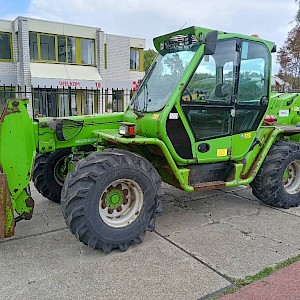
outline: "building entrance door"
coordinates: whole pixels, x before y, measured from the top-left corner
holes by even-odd
[[[122,90],[114,90],[113,88],[112,93],[112,111],[115,112],[122,112],[124,109],[124,91]]]
[[[98,111],[97,106],[97,100],[96,102],[97,97],[94,95],[93,91],[83,90],[77,90],[76,93],[77,115],[89,115],[94,113]]]

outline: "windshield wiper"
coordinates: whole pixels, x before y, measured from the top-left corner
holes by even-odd
[[[134,98],[133,112],[136,114],[138,118],[142,118],[143,117],[143,113],[142,113],[140,108],[139,105],[139,100],[137,94],[135,100]]]
[[[134,113],[140,118],[144,116],[143,112],[144,113],[146,112],[148,104],[151,100],[151,98],[149,102],[148,95],[148,83],[149,79],[153,72],[157,63],[157,61],[156,61],[152,64],[151,68],[144,78],[142,82],[140,87],[136,92],[136,96],[134,100],[134,104],[133,109]],[[140,109],[139,104],[139,98],[144,90],[145,88],[146,95],[144,95],[143,108],[142,110]]]
[[[143,112],[146,112],[147,110],[148,102],[149,102],[152,100],[150,98],[150,101],[149,101],[148,97],[149,95],[148,88],[148,84],[146,84],[145,87],[144,102],[143,108]]]

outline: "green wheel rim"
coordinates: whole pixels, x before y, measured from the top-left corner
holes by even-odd
[[[54,167],[54,177],[57,183],[62,186],[64,185],[64,181],[66,177],[68,172],[67,172],[64,160],[67,158],[65,157],[63,157],[57,161]]]

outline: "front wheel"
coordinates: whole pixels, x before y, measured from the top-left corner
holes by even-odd
[[[81,160],[67,178],[63,189],[61,202],[65,220],[71,231],[79,240],[90,247],[103,249],[107,253],[117,248],[124,252],[132,242],[141,243],[146,230],[153,230],[155,219],[161,212],[161,203],[162,193],[160,177],[155,169],[145,158],[127,151],[109,149],[103,152],[96,152]]]
[[[253,194],[263,203],[272,206],[283,208],[296,207],[300,205],[300,144],[292,141],[277,141],[271,148],[254,181],[250,184],[253,190]]]

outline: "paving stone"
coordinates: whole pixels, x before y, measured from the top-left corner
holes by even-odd
[[[219,196],[209,197],[201,200],[185,202],[185,208],[179,208],[168,203],[166,212],[157,222],[157,231],[181,247],[194,254],[205,262],[214,267],[219,271],[230,276],[239,278],[256,273],[265,268],[300,253],[300,237],[298,233],[300,228],[300,218],[273,208],[261,205],[230,193],[224,193]]]
[[[272,266],[295,255],[299,254],[299,248],[294,246],[284,244],[267,238],[254,235],[239,230],[228,224],[213,224],[196,228],[188,228],[184,231],[168,236],[170,240],[194,255],[220,272],[234,278],[243,278],[246,276],[255,274],[268,266]]]
[[[101,251],[93,250],[78,242],[68,230],[61,231],[18,240],[0,243],[0,268],[2,272],[0,279],[0,289],[1,299],[101,299],[105,300],[126,299],[173,299],[198,299],[218,289],[228,286],[229,282],[187,254],[154,233],[147,234],[145,242],[140,245],[131,247],[126,253],[115,251],[108,255],[104,255]]]
[[[91,249],[76,240],[66,227],[61,211],[60,205],[45,199],[33,188],[32,193],[37,203],[32,220],[18,223],[16,229],[16,237],[0,242],[0,267],[3,271],[0,280],[0,291],[2,299],[13,299],[19,297],[23,299],[80,299],[84,298],[95,299],[199,299],[231,284],[217,272],[233,277],[241,278],[258,272],[267,267],[300,253],[300,238],[298,234],[300,227],[300,208],[285,210],[276,209],[261,205],[253,197],[250,189],[246,186],[228,189],[192,193],[188,193],[164,184],[163,189],[165,193],[163,215],[157,219],[156,230],[162,237],[154,233],[147,233],[143,244],[131,246],[125,254],[115,250],[109,255]],[[200,262],[208,264],[210,268]]]

